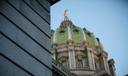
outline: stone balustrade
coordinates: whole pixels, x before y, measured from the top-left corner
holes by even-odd
[[[54,67],[53,70],[57,70],[58,69],[57,73],[58,72],[60,72],[60,75],[58,76],[77,76],[73,73],[71,73],[69,69],[63,66],[60,62],[53,59],[52,60],[52,66]]]

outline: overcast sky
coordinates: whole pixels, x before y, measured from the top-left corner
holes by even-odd
[[[116,68],[116,72],[117,76],[123,76],[126,74],[128,74],[128,0],[61,0],[61,1],[52,6],[51,7],[51,28],[53,29],[57,29],[55,28],[59,27],[60,23],[63,19],[63,13],[65,9],[68,9],[68,16],[71,21],[76,25],[83,28],[84,27],[94,33],[95,36],[100,38],[100,40],[102,43],[104,47],[105,51],[107,51],[109,55],[109,59],[112,58],[114,58],[116,65],[115,63]]]

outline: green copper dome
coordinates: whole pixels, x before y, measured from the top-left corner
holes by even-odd
[[[75,25],[72,21],[68,19],[66,10],[65,9],[64,15],[64,19],[60,24],[60,25],[56,30],[52,30],[52,57],[56,60],[63,64],[63,66],[67,68],[73,72],[71,73],[75,73],[78,76],[84,76],[89,75],[89,73],[87,74],[85,73],[88,72],[90,72],[90,74],[94,74],[95,76],[96,74],[95,72],[100,71],[98,70],[105,71],[106,69],[105,75],[107,71],[109,74],[109,70],[105,67],[108,67],[107,59],[108,55],[107,52],[105,52],[101,43],[100,42],[99,38],[96,38],[93,33],[89,31],[85,28],[81,28]],[[98,73],[97,76],[99,76],[99,74]]]
[[[66,42],[71,41],[75,43],[79,43],[86,42],[91,46],[98,45],[98,41],[97,40],[93,34],[94,33],[92,33],[84,28],[81,28],[77,26],[75,26],[71,20],[69,20],[67,16],[65,16],[63,21],[61,22],[60,27],[53,31],[52,32],[52,43],[55,44],[59,44],[68,43]]]
[[[94,35],[92,35],[94,34],[84,28],[83,29],[79,27],[74,25],[72,22],[73,21],[68,20],[64,20],[63,22],[62,20],[60,27],[53,31],[52,32],[52,43],[55,44],[53,43],[61,44],[66,43],[70,40],[74,42],[75,43],[83,43],[81,42],[86,41],[89,45],[94,46],[92,45],[97,45],[98,44],[96,39]]]

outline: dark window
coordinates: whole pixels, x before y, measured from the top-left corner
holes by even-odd
[[[83,63],[82,60],[78,60],[77,58],[76,63],[76,67],[78,68],[82,68],[83,67]]]
[[[64,30],[60,30],[59,33],[64,33],[65,31]]]
[[[77,32],[78,34],[79,30],[78,29],[74,29],[73,32]]]
[[[87,32],[88,36],[91,36],[91,33],[89,32]]]
[[[83,28],[84,31],[86,31],[86,28]]]

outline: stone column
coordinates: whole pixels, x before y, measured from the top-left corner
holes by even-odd
[[[104,63],[105,71],[110,74],[108,63],[106,58],[104,57],[103,56]]]
[[[52,54],[53,59],[57,60],[57,44],[53,44],[52,50],[54,51],[52,51],[53,55]]]
[[[56,43],[56,31],[58,30],[55,30],[53,36],[53,43]]]
[[[68,51],[69,59],[69,65],[70,69],[75,69],[76,65],[75,57],[75,53],[74,50],[70,50]]]
[[[93,49],[87,48],[87,52],[88,56],[89,67],[91,70],[95,70],[95,69],[94,56],[92,50]]]
[[[107,56],[105,52],[103,52],[103,59],[105,71],[110,74],[108,63],[107,58]]]
[[[72,42],[69,41],[68,50],[69,61],[69,65],[70,69],[75,69],[76,65],[75,56],[74,45],[73,47]]]

